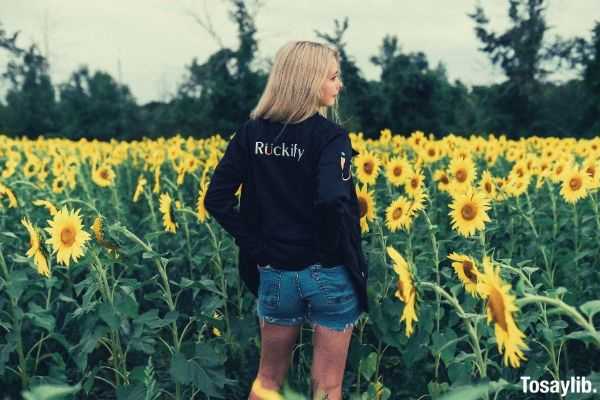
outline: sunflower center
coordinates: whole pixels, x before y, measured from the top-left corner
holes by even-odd
[[[463,270],[466,277],[473,283],[477,283],[477,277],[475,273],[474,272],[474,267],[473,263],[467,260],[466,260],[462,262]]]
[[[363,168],[365,173],[370,174],[373,172],[374,166],[372,162],[370,161],[369,161],[365,163]]]
[[[410,182],[411,186],[413,189],[417,189],[419,186],[419,179],[417,178],[412,178]]]
[[[590,166],[586,169],[586,173],[591,177],[594,178],[595,176],[595,167],[591,166]]]
[[[27,171],[30,173],[34,171],[35,166],[32,163],[30,166],[29,164]]]
[[[366,214],[368,210],[368,205],[366,199],[365,199],[361,197],[361,198],[358,199],[360,210],[360,218],[364,217]]]
[[[463,169],[459,169],[456,173],[456,179],[461,183],[466,181],[467,177],[467,172]]]
[[[440,179],[441,182],[445,185],[449,184],[449,180],[447,176],[445,175],[443,175]]]
[[[108,171],[106,170],[102,170],[100,173],[101,178],[104,179],[108,179]]]
[[[62,243],[67,246],[72,246],[75,241],[75,234],[74,229],[70,227],[65,227],[67,228],[62,229],[60,235]]]
[[[559,175],[562,173],[563,169],[562,165],[561,167],[560,165],[556,170],[556,174]]]
[[[396,208],[393,212],[393,216],[392,214],[393,219],[398,219],[402,216],[403,212],[402,208],[398,207],[400,208]]]
[[[484,185],[484,190],[485,188],[486,192],[491,193],[492,191],[492,187],[490,183],[488,182],[487,181]]]
[[[492,287],[490,292],[487,306],[490,312],[495,323],[497,324],[506,332],[508,331],[506,318],[505,311],[505,306],[503,297],[501,293],[494,287]]]
[[[431,157],[435,156],[435,150],[433,149],[429,149],[428,151],[428,155]]]
[[[477,208],[475,204],[471,203],[466,203],[461,209],[461,214],[464,219],[469,221],[472,220],[476,217],[477,213]]]
[[[571,190],[575,191],[579,190],[582,186],[582,181],[579,177],[575,177],[575,178],[570,179],[569,184],[569,188],[570,186]]]
[[[522,169],[520,168],[518,168],[516,172],[518,177],[523,177],[524,173]]]
[[[400,166],[396,166],[393,170],[393,174],[396,176],[401,176],[402,174],[402,168]]]

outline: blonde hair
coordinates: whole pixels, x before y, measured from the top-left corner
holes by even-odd
[[[256,106],[250,114],[251,119],[263,118],[287,124],[300,122],[310,117],[316,112],[326,116],[328,107],[319,105],[321,87],[327,78],[328,69],[332,62],[339,62],[339,53],[334,49],[319,43],[307,41],[291,41],[278,50],[264,90]],[[337,97],[331,109],[334,119],[338,120],[337,109]]]

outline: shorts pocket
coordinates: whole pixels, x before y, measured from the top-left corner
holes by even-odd
[[[350,277],[346,267],[342,265],[329,268],[320,268],[314,272],[317,281],[321,291],[330,304],[342,304],[351,301],[357,297]]]
[[[260,279],[258,292],[259,294],[259,302],[265,306],[273,308],[279,306],[280,299],[281,277],[281,273],[278,271],[267,265],[258,267]]]

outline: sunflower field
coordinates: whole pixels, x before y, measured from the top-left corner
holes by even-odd
[[[28,140],[0,136],[0,395],[3,399],[67,397],[105,399],[246,399],[251,388],[265,399],[305,399],[310,387],[311,326],[301,328],[286,386],[278,393],[267,391],[255,379],[260,353],[260,337],[254,297],[240,282],[237,269],[237,246],[204,209],[203,199],[209,180],[228,143],[219,134],[206,139],[176,137],[132,142],[47,139]],[[356,151],[352,169],[361,211],[363,246],[369,265],[369,315],[362,316],[352,336],[343,388],[344,398],[367,400],[445,398],[538,399],[540,395],[523,393],[521,378],[561,380],[585,376],[600,392],[600,138],[588,140],[529,137],[514,142],[498,135],[436,137],[417,131],[404,136],[384,129],[377,140],[364,138],[362,132],[349,133]],[[599,398],[592,393],[567,395],[571,399]],[[544,398],[562,398],[557,393]]]

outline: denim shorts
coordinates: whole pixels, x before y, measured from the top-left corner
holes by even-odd
[[[300,325],[306,321],[314,327],[318,325],[338,331],[343,331],[348,328],[355,326],[361,314],[357,295],[352,282],[350,273],[344,265],[337,265],[324,267],[320,264],[313,264],[299,271],[291,271],[280,269],[270,265],[262,266],[257,266],[260,277],[260,282],[258,290],[257,313],[262,324],[266,321],[273,324],[291,326]]]

